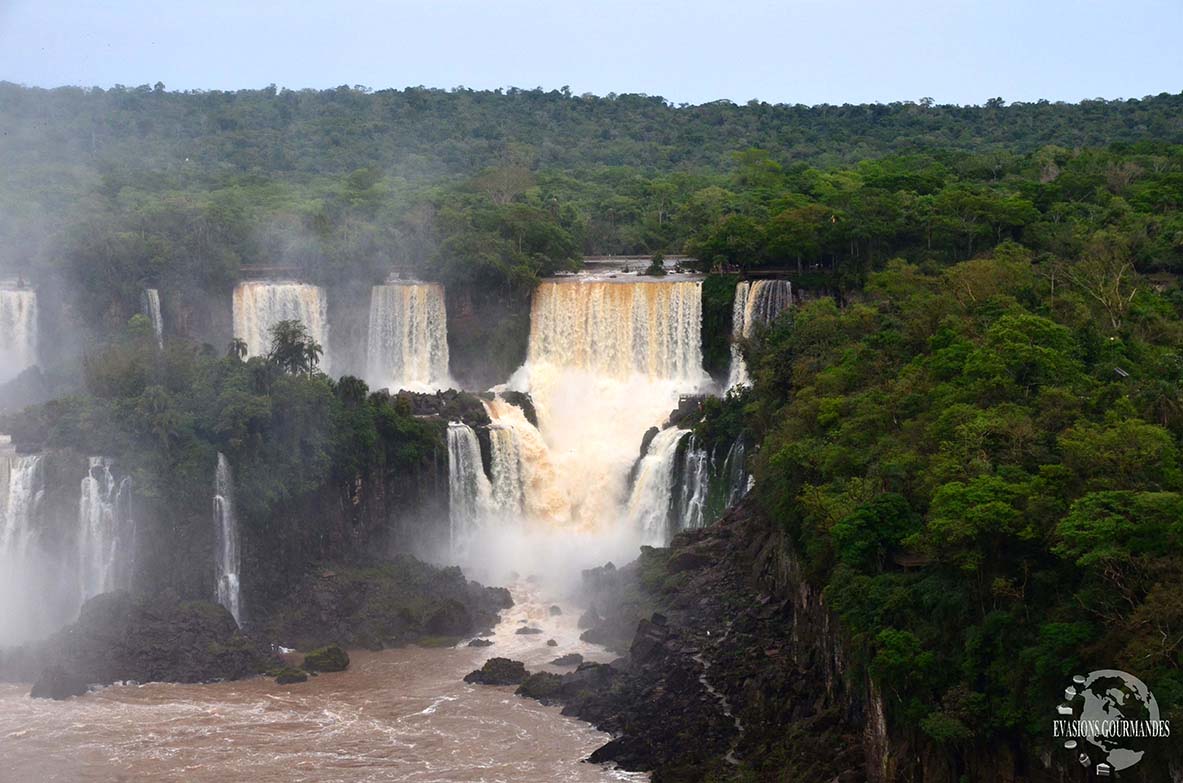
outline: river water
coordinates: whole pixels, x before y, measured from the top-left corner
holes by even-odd
[[[321,675],[301,684],[278,686],[269,678],[203,685],[150,684],[113,686],[64,702],[28,698],[29,686],[0,684],[0,781],[317,781],[507,781],[570,781],[574,783],[648,779],[645,775],[627,773],[580,761],[609,738],[581,722],[561,716],[558,709],[513,695],[513,688],[469,685],[461,679],[491,656],[521,659],[530,670],[567,671],[546,665],[558,655],[577,651],[590,660],[609,660],[611,653],[579,641],[575,606],[552,618],[548,604],[533,585],[522,581],[512,588],[517,606],[505,612],[488,648],[423,649],[415,647],[377,652],[355,651],[348,671]],[[513,633],[525,623],[544,630],[539,636]],[[551,637],[559,646],[545,646]]]

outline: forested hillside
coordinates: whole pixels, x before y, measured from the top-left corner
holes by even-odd
[[[325,91],[170,92],[158,87],[31,90],[0,84],[0,153],[7,163],[0,175],[0,266],[30,275],[59,270],[92,292],[84,304],[87,321],[122,323],[142,283],[167,281],[221,294],[246,264],[288,265],[315,279],[382,277],[393,263],[437,279],[527,288],[540,276],[567,267],[581,254],[692,252],[704,262],[827,268],[852,285],[892,256],[947,263],[966,259],[1008,238],[1061,257],[1077,255],[1100,229],[1145,271],[1174,268],[1179,262],[1183,96],[1165,95],[1138,100],[957,107],[921,103],[815,107],[720,103],[681,107],[647,96],[573,96],[565,92],[341,88]]]

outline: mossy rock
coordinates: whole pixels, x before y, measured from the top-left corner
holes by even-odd
[[[561,684],[561,677],[557,674],[546,672],[537,672],[529,676],[516,690],[514,694],[538,700],[544,703],[549,703],[557,698]]]
[[[286,667],[278,671],[276,678],[276,683],[280,685],[284,685],[304,682],[308,680],[308,673],[300,669],[290,667]]]
[[[311,651],[305,655],[303,667],[310,672],[331,672],[344,671],[349,665],[349,656],[338,644],[331,644]]]

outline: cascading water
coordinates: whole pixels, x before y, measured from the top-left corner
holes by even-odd
[[[491,486],[483,467],[479,443],[473,429],[467,425],[459,422],[450,422],[447,432],[447,440],[449,463],[449,495],[450,545],[454,553],[463,553],[471,536],[486,522],[493,507]]]
[[[520,520],[532,525],[562,526],[570,520],[570,508],[559,484],[549,450],[540,432],[526,417],[522,409],[500,398],[496,398],[484,404],[492,422],[489,431],[492,449],[491,478],[493,507],[503,523]]]
[[[0,459],[0,510],[4,514],[0,521],[0,645],[14,643],[35,637],[48,628],[46,612],[44,583],[50,575],[35,556],[34,546],[38,513],[45,491],[41,455],[20,456],[12,453]]]
[[[699,444],[697,436],[690,434],[681,455],[680,470],[675,493],[671,501],[672,512],[676,530],[702,527],[707,521],[706,512],[711,485],[713,462],[710,453]]]
[[[433,283],[405,283],[374,286],[371,291],[367,352],[367,381],[373,388],[407,389],[417,390],[445,388],[453,385],[449,375],[449,358],[445,301],[443,286]]]
[[[625,527],[628,472],[635,458],[635,445],[648,428],[661,421],[677,404],[679,395],[700,390],[708,382],[701,360],[701,281],[677,280],[634,282],[579,279],[571,281],[541,283],[534,295],[527,363],[511,380],[510,386],[531,393],[561,496],[570,512],[557,518],[562,526],[601,533]]]
[[[24,561],[34,534],[33,521],[36,509],[44,494],[44,484],[42,476],[42,457],[38,455],[9,457],[7,461],[7,484],[5,488],[3,525],[0,529],[0,555],[15,561]]]
[[[38,362],[38,311],[36,290],[26,287],[16,286],[0,288],[0,382],[10,379]]]
[[[131,476],[117,479],[112,471],[112,459],[105,457],[90,457],[86,476],[82,479],[79,504],[78,543],[79,565],[78,571],[80,603],[98,594],[130,586],[134,554],[135,524],[131,512]]]
[[[147,288],[142,291],[142,307],[151,324],[158,348],[163,350],[163,327],[159,291],[154,288]]]
[[[216,600],[231,613],[237,623],[241,623],[240,568],[239,536],[233,498],[233,476],[229,462],[222,453],[218,453],[213,503],[216,555]]]
[[[631,524],[641,532],[643,542],[648,545],[661,546],[667,543],[673,531],[672,502],[675,485],[676,458],[683,439],[690,431],[671,427],[661,431],[652,440],[645,455],[640,460],[627,509],[627,516]]]
[[[233,324],[235,336],[244,340],[250,356],[267,355],[271,346],[271,329],[282,320],[296,320],[305,325],[309,334],[323,349],[321,369],[329,368],[327,301],[322,288],[308,284],[289,282],[249,281],[239,283],[233,293]]]
[[[779,314],[792,305],[792,293],[791,282],[786,280],[741,281],[737,286],[733,303],[731,361],[727,388],[751,384],[751,379],[738,345],[740,339],[751,337],[757,326],[771,323]]]

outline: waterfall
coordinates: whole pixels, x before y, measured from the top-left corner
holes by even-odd
[[[738,340],[752,336],[756,326],[769,324],[782,312],[793,304],[791,282],[786,280],[756,280],[739,282],[735,290],[732,317],[731,363],[727,388],[751,384],[751,378],[738,346]]]
[[[131,514],[131,478],[127,476],[117,480],[112,472],[112,460],[105,457],[90,457],[86,474],[81,483],[78,537],[79,567],[78,571],[80,597],[82,602],[98,594],[130,587],[134,553],[135,524]]]
[[[233,296],[233,320],[234,336],[245,340],[249,357],[267,355],[271,346],[270,329],[282,320],[297,320],[304,324],[309,334],[323,349],[321,367],[326,370],[329,366],[328,343],[329,327],[327,317],[327,301],[322,288],[308,284],[288,282],[249,281],[237,284]]]
[[[24,287],[0,287],[0,382],[14,377],[37,363],[38,323],[37,295],[35,289]]]
[[[712,456],[700,445],[696,436],[692,434],[689,438],[681,460],[680,473],[675,496],[672,501],[674,522],[677,530],[699,528],[708,522],[707,515],[707,506],[710,493],[713,464]]]
[[[161,313],[160,298],[158,289],[152,288],[145,288],[142,293],[142,307],[145,314],[150,320],[158,348],[163,350],[163,323]]]
[[[668,428],[658,433],[650,443],[647,451],[640,461],[627,507],[627,516],[630,522],[640,533],[644,543],[656,546],[666,545],[674,530],[672,502],[675,485],[676,460],[680,444],[690,431],[685,429]]]
[[[533,301],[528,356],[532,363],[545,363],[594,371],[603,376],[625,378],[638,375],[652,379],[674,379],[696,382],[702,379],[701,330],[701,281],[625,283],[593,281],[589,282],[544,282],[536,290]]]
[[[543,282],[534,293],[527,364],[511,378],[510,387],[531,393],[538,415],[539,427],[556,475],[555,492],[563,499],[564,512],[552,515],[556,525],[590,531],[629,530],[627,477],[636,456],[635,445],[648,428],[661,422],[678,403],[679,395],[699,391],[710,381],[701,367],[701,281],[692,280],[642,281],[576,280]]]
[[[449,497],[450,543],[454,552],[464,552],[468,539],[487,519],[492,506],[492,492],[489,480],[484,472],[478,440],[472,428],[460,422],[453,422],[448,425],[447,438],[449,465]]]
[[[443,286],[433,283],[410,283],[373,286],[371,292],[367,348],[367,381],[372,388],[409,389],[416,390],[446,388],[450,386],[446,312]]]
[[[4,495],[2,528],[0,526],[0,556],[4,557],[6,562],[24,562],[34,534],[33,522],[36,511],[44,495],[44,482],[42,474],[42,457],[38,455],[14,456],[7,458],[7,484]]]
[[[54,618],[53,586],[57,571],[45,563],[35,543],[38,533],[38,512],[45,494],[44,472],[41,455],[17,456],[5,438],[4,449],[7,453],[0,457],[0,540],[0,646],[21,642],[44,635],[53,627]]]
[[[237,622],[241,625],[240,564],[239,539],[233,499],[233,478],[229,462],[220,451],[217,456],[217,465],[215,475],[215,492],[213,500],[213,511],[216,545],[216,600],[229,611]]]

